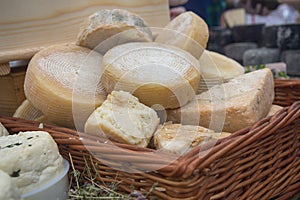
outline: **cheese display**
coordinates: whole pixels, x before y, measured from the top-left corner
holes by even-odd
[[[1,124],[3,123],[0,123],[0,138],[1,136],[5,136],[9,135],[9,133],[6,128]]]
[[[27,193],[44,185],[48,183],[51,179],[56,177],[61,173],[64,168],[63,163],[63,158],[59,153],[57,145],[49,134],[49,133],[41,131],[35,131],[31,132],[20,132],[19,134],[2,137],[0,137],[0,154],[1,160],[0,165],[0,169],[11,176],[13,183],[15,183],[21,193],[22,194]]]
[[[142,18],[135,14],[125,10],[119,9],[115,9],[109,10],[105,9],[97,12],[90,16],[83,26],[81,31],[78,36],[76,44],[85,47],[95,50],[103,54],[108,50],[115,46],[126,43],[131,42],[148,42],[153,41],[152,33],[146,22]]]
[[[103,70],[101,65],[102,57],[99,53],[92,51],[88,49],[71,44],[65,44],[61,45],[54,45],[38,52],[31,60],[28,66],[24,86],[25,95],[35,108],[41,111],[46,116],[48,120],[60,126],[74,128],[75,124],[74,119],[76,119],[78,129],[83,131],[83,127],[88,117],[94,110],[94,108],[100,106],[105,99],[107,95],[102,86],[100,79]]]
[[[267,116],[271,116],[275,114],[277,112],[283,108],[283,107],[276,105],[272,105],[268,114],[267,115]]]
[[[193,55],[197,59],[199,59],[203,52],[206,47],[208,40],[209,36],[209,32],[208,27],[205,21],[199,16],[192,12],[184,12],[175,18],[171,21],[167,25],[156,37],[155,42],[157,42],[176,46],[181,48],[187,51]]]
[[[1,170],[0,171],[0,200],[21,200],[20,192],[19,191],[15,184],[13,182],[11,177],[6,173]]]
[[[200,145],[209,141],[215,141],[218,139],[229,136],[231,133],[217,133],[212,130],[199,126],[186,125],[176,124],[167,123],[162,126],[155,132],[154,137],[154,144],[155,148],[164,151],[181,155],[195,147]]]
[[[166,108],[177,108],[184,105],[189,101],[193,99],[198,88],[200,78],[199,65],[198,60],[182,49],[168,45],[151,42],[146,43],[130,43],[117,46],[110,50],[104,55],[102,64],[105,69],[102,76],[102,83],[108,94],[114,90],[121,90],[129,92],[138,98],[140,102],[150,107],[154,105],[158,104]]]
[[[108,94],[107,100],[99,107],[94,111],[87,121],[85,127],[85,132],[90,134],[99,135],[104,135],[110,139],[122,143],[136,145],[142,147],[147,147],[150,140],[159,123],[159,118],[154,110],[140,103],[137,98],[131,95],[130,93],[122,91],[113,91],[109,96]]]
[[[274,84],[271,70],[266,68],[266,69],[259,70],[246,74],[237,77],[224,84],[215,86],[211,88],[207,91],[196,96],[195,100],[194,100],[182,108],[170,110],[167,111],[167,120],[174,123],[178,123],[203,126],[217,131],[234,132],[244,128],[250,126],[267,115],[272,105],[274,94]]]

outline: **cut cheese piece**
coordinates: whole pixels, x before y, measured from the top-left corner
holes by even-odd
[[[181,48],[187,51],[193,55],[196,59],[200,58],[207,44],[209,36],[209,32],[208,27],[205,21],[199,16],[192,12],[184,12],[172,20],[157,36],[154,42],[157,42],[176,46]]]
[[[0,171],[0,200],[21,200],[21,196],[19,191],[15,184],[13,182],[10,176],[6,173],[1,170]]]
[[[104,9],[97,12],[90,16],[84,25],[81,31],[78,36],[76,44],[85,47],[98,51],[99,53],[103,54],[110,49],[115,46],[126,43],[131,42],[148,42],[153,41],[152,33],[150,29],[146,23],[142,18],[135,14],[125,10],[119,9],[108,10]]]
[[[198,88],[200,78],[199,65],[198,61],[192,56],[185,51],[179,48],[163,44],[153,43],[130,43],[118,46],[112,49],[105,54],[103,58],[103,65],[105,68],[102,78],[102,83],[108,94],[114,90],[121,90],[129,92],[136,96],[144,104],[151,107],[156,104],[158,104],[165,108],[177,108],[184,105],[189,101],[193,99]]]
[[[208,90],[208,91],[196,96],[196,99],[180,109],[171,110],[167,111],[167,120],[176,123],[198,125],[218,131],[233,132],[244,128],[250,126],[267,115],[272,105],[274,94],[274,84],[271,70],[266,68],[266,69],[259,70],[243,75],[237,77],[224,84],[215,86]]]
[[[268,116],[272,116],[273,115],[283,108],[283,107],[276,105],[272,105],[268,114],[266,115]]]
[[[167,123],[162,126],[155,132],[154,137],[154,144],[155,148],[164,151],[181,155],[195,147],[200,145],[209,141],[215,141],[218,139],[226,137],[230,135],[230,133],[217,133],[212,130],[199,126],[186,125],[176,124],[169,124]]]
[[[122,91],[113,91],[108,97],[106,101],[99,107],[94,111],[87,121],[85,127],[85,132],[91,134],[97,135],[101,135],[105,134],[109,139],[122,143],[136,145],[142,147],[147,147],[150,140],[159,123],[159,118],[154,110],[140,103],[137,98],[131,95],[130,93]]]
[[[30,61],[26,74],[24,88],[27,99],[31,102],[34,107],[42,112],[46,116],[48,120],[58,125],[66,127],[74,128],[76,122],[76,128],[82,131],[85,122],[94,109],[102,104],[106,97],[106,94],[102,86],[100,79],[102,72],[102,65],[101,67],[102,56],[98,53],[85,48],[70,44],[64,45],[56,45],[45,49],[36,54]]]
[[[9,135],[9,133],[6,128],[1,124],[3,123],[0,123],[0,138],[1,136],[5,136]]]
[[[12,180],[20,190],[21,194],[25,194],[41,187],[49,182],[61,174],[64,168],[62,156],[59,153],[57,145],[50,135],[49,133],[41,131],[34,131],[32,132],[20,132],[19,134],[2,137],[0,137],[0,154],[1,160],[0,165],[0,169],[8,174],[12,177]]]

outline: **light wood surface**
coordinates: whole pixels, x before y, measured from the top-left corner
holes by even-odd
[[[108,9],[117,8],[126,9],[139,15],[145,19],[151,27],[164,27],[169,21],[169,11],[168,0],[82,0],[1,0],[0,13],[0,63],[4,63],[8,61],[20,59],[28,59],[41,48],[54,44],[70,42],[73,42],[77,36],[81,25],[86,18],[88,16],[100,9]]]

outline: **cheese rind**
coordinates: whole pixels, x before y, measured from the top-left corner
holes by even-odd
[[[152,33],[146,22],[142,18],[137,15],[126,10],[118,9],[106,10],[108,9],[104,9],[97,12],[90,16],[83,26],[78,36],[76,44],[80,46],[86,47],[97,51],[102,54],[106,53],[110,49],[115,46],[126,43],[131,42],[148,42],[153,41]]]
[[[121,90],[129,92],[138,98],[140,102],[150,107],[156,104],[158,104],[166,108],[177,108],[184,105],[194,97],[199,85],[200,77],[200,73],[198,70],[198,61],[192,56],[179,48],[164,44],[150,43],[130,43],[121,45],[113,48],[104,55],[102,64],[105,69],[102,76],[102,83],[108,94],[114,90]]]
[[[9,135],[9,133],[6,128],[1,124],[3,123],[0,123],[0,138],[1,136],[5,136]]]
[[[6,173],[1,170],[0,171],[0,199],[3,200],[20,200],[21,198],[20,192],[19,191],[15,184],[13,182],[10,176]]]
[[[168,124],[168,123],[158,128],[154,135],[154,144],[155,148],[164,151],[181,155],[195,147],[205,143],[209,141],[215,141],[218,139],[226,137],[230,135],[230,133],[217,133],[212,130],[199,126],[186,125],[176,124]]]
[[[266,115],[268,116],[272,116],[273,115],[283,108],[283,107],[276,105],[272,105],[268,114]]]
[[[192,12],[184,12],[175,18],[167,24],[165,28],[156,36],[155,42],[167,44],[176,46],[185,50],[192,54],[196,59],[199,59],[206,47],[208,40],[209,36],[209,32],[208,27],[205,21],[199,16]]]
[[[0,170],[5,172],[11,176],[13,181],[19,189],[22,194],[25,194],[46,184],[54,178],[61,174],[64,168],[62,156],[59,153],[57,145],[52,138],[49,133],[41,131],[34,131],[32,132],[20,132],[19,134],[2,137],[0,137],[0,155],[1,159],[0,166]]]
[[[85,125],[85,132],[90,134],[97,135],[104,135],[110,139],[122,143],[136,145],[142,147],[147,147],[150,140],[159,123],[159,119],[155,111],[139,102],[137,98],[131,95],[130,93],[122,91],[114,91],[108,95],[107,100],[99,107],[94,111],[87,121]]]
[[[170,110],[167,111],[167,120],[176,123],[198,125],[218,131],[233,132],[250,126],[267,115],[271,107],[274,97],[274,83],[271,70],[266,68],[266,69],[259,70],[243,75],[237,77],[224,84],[215,86],[211,88],[207,91],[196,96],[195,100],[180,109]]]
[[[75,126],[75,122],[78,122],[76,128],[83,131],[83,127],[88,117],[93,111],[95,106],[99,106],[105,99],[107,95],[102,86],[100,79],[102,72],[102,65],[101,67],[102,56],[98,53],[85,48],[70,44],[64,44],[62,45],[55,45],[42,50],[35,55],[29,63],[25,79],[24,87],[25,95],[35,108],[41,111],[46,116],[48,120],[60,126],[74,128]]]

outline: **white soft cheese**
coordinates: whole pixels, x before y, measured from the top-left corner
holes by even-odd
[[[14,183],[9,175],[1,170],[0,171],[0,200],[19,200],[21,199],[19,190],[18,189]]]

